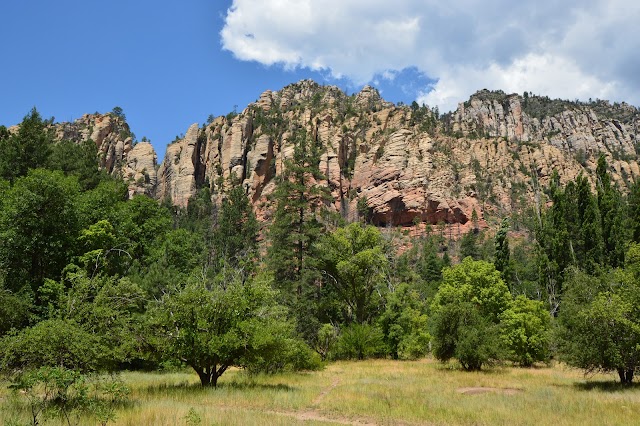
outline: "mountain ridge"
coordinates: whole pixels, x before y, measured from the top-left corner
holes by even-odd
[[[614,182],[624,189],[639,176],[638,155],[640,128],[640,111],[629,104],[612,104],[600,100],[585,102],[555,100],[527,93],[521,95],[485,90],[478,91],[451,113],[440,115],[437,109],[417,105],[396,105],[383,99],[375,88],[368,86],[350,96],[335,86],[324,86],[310,80],[303,80],[276,91],[268,90],[241,112],[210,119],[203,127],[196,123],[190,126],[185,135],[168,146],[163,161],[159,164],[152,146],[146,142],[134,143],[124,118],[113,114],[87,115],[73,123],[56,123],[59,138],[79,141],[92,138],[100,150],[100,167],[122,176],[129,184],[130,194],[146,194],[184,208],[200,188],[207,186],[216,202],[224,196],[224,183],[234,175],[239,179],[260,218],[268,222],[273,212],[269,196],[275,188],[276,177],[282,173],[284,161],[292,152],[291,138],[296,129],[304,129],[311,140],[323,148],[319,167],[326,177],[317,183],[328,188],[333,198],[326,207],[352,221],[359,216],[358,202],[366,204],[376,225],[409,225],[420,222],[458,224],[468,227],[474,211],[481,222],[485,215],[505,216],[538,199],[555,170],[563,183],[583,172],[592,182],[598,157],[602,154],[607,158]]]

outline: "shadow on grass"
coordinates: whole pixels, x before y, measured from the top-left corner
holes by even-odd
[[[640,383],[623,384],[619,382],[613,381],[593,381],[595,382],[590,382],[574,383],[573,385],[576,389],[584,391],[589,391],[596,390],[604,392],[612,392],[610,393],[618,392],[635,391],[640,390]]]
[[[218,384],[218,388],[223,389],[243,390],[254,389],[263,390],[280,391],[284,391],[288,392],[296,390],[296,388],[285,384],[263,384],[251,382],[226,382]]]
[[[148,395],[154,395],[170,393],[183,393],[196,394],[205,393],[218,390],[237,390],[242,391],[251,389],[252,390],[274,391],[287,392],[295,391],[296,388],[283,384],[265,384],[250,382],[226,382],[218,383],[217,387],[210,386],[204,387],[198,383],[192,383],[182,382],[184,383],[151,385],[139,391]]]
[[[489,375],[501,375],[506,371],[507,367],[505,364],[495,363],[483,365],[481,369],[477,370],[465,370],[459,362],[455,361],[446,361],[444,362],[438,362],[436,366],[436,370],[445,371],[456,371],[464,373],[472,374]]]

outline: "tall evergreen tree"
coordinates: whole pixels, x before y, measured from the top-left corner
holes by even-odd
[[[283,172],[278,178],[273,197],[276,208],[272,224],[268,234],[270,243],[267,252],[267,263],[274,276],[274,285],[282,291],[286,303],[296,315],[298,332],[308,341],[313,341],[322,323],[328,321],[326,313],[327,309],[331,310],[331,295],[326,294],[330,289],[322,285],[319,273],[313,266],[313,245],[323,232],[324,228],[319,216],[321,207],[327,200],[327,190],[316,183],[324,178],[319,167],[321,146],[311,140],[303,129],[296,129],[290,135],[289,141],[293,146],[292,156],[283,160]]]
[[[631,240],[636,243],[640,243],[640,180],[636,180],[631,187],[627,198],[626,219],[626,224],[625,224],[629,231]]]
[[[535,232],[537,243],[536,256],[540,281],[546,290],[550,312],[556,314],[559,307],[559,298],[562,288],[564,270],[571,264],[571,254],[569,232],[565,218],[566,204],[565,192],[560,184],[558,173],[554,172],[548,194],[552,204],[548,210],[539,213],[539,220]]]
[[[310,279],[309,255],[313,244],[322,233],[323,226],[318,217],[320,206],[324,203],[327,196],[326,189],[316,183],[323,178],[319,168],[321,147],[310,140],[303,128],[293,131],[290,141],[293,146],[293,153],[291,157],[284,160],[284,169],[278,180],[278,184],[273,196],[276,206],[273,223],[269,231],[270,245],[268,251],[268,264],[274,275],[277,286],[289,294],[301,295],[303,291],[303,281]]]
[[[236,269],[244,260],[252,258],[257,247],[258,223],[242,185],[235,179],[231,179],[232,187],[223,201],[219,213],[217,226],[213,232],[213,251],[215,255],[214,263],[218,271],[225,265]]]
[[[603,260],[608,267],[614,268],[622,266],[624,262],[624,254],[625,248],[628,238],[624,225],[625,219],[625,209],[623,197],[619,191],[613,187],[608,171],[608,167],[605,156],[601,155],[598,161],[597,171],[596,169],[597,179],[596,185],[597,193],[597,202],[601,220],[601,229],[603,244]]]
[[[460,240],[460,258],[463,259],[470,256],[473,260],[479,260],[481,256],[478,245],[478,232],[474,229],[464,234]]]
[[[497,270],[501,272],[502,279],[507,283],[511,291],[511,270],[510,253],[509,242],[507,238],[507,234],[510,226],[508,218],[504,218],[501,224],[501,226],[495,237],[495,266]]]
[[[8,180],[12,182],[18,177],[25,176],[28,170],[45,166],[51,151],[51,147],[54,141],[53,129],[50,127],[54,119],[43,120],[37,109],[33,108],[24,118],[15,134],[8,135],[7,132],[1,132],[0,141],[0,177]]]

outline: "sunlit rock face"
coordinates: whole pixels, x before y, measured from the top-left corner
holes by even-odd
[[[307,79],[276,91],[267,90],[243,111],[214,119],[204,126],[192,125],[183,136],[169,145],[161,165],[157,167],[155,154],[149,143],[133,144],[127,124],[115,115],[86,115],[75,122],[56,125],[59,139],[94,140],[99,151],[99,166],[115,174],[119,173],[129,182],[130,194],[147,194],[184,208],[200,188],[208,187],[215,202],[220,201],[229,185],[243,185],[260,219],[268,220],[274,212],[270,195],[293,152],[296,136],[306,134],[307,141],[320,149],[319,167],[324,177],[315,183],[327,187],[332,197],[324,202],[327,208],[352,221],[365,212],[378,225],[410,225],[418,222],[456,224],[462,228],[471,226],[474,210],[481,223],[485,214],[505,215],[535,201],[540,201],[541,192],[556,171],[563,183],[582,173],[593,182],[598,158],[601,154],[607,158],[614,182],[623,188],[640,175],[636,154],[640,117],[637,109],[625,104],[610,104],[604,101],[581,103],[555,100],[531,95],[524,96],[480,90],[455,111],[441,116],[427,106],[395,105],[382,99],[377,90],[369,86],[350,96],[333,86],[323,86]]]

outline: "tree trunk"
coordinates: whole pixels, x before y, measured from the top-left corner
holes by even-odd
[[[617,371],[618,371],[620,382],[624,384],[631,384],[633,379],[634,373],[634,368],[628,369],[619,368]]]
[[[210,386],[211,384],[211,379],[212,379],[211,375],[202,370],[196,370],[197,373],[201,382],[202,387]]]

